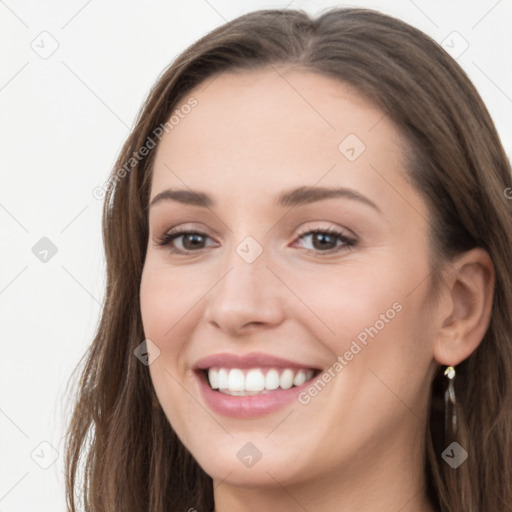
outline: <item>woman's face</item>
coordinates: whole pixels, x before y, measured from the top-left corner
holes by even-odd
[[[149,369],[160,404],[177,435],[207,473],[215,479],[243,486],[289,485],[311,479],[363,475],[382,461],[399,464],[420,458],[430,382],[435,366],[433,355],[434,320],[431,305],[428,248],[428,214],[424,201],[405,179],[402,139],[387,116],[341,82],[309,72],[264,70],[247,73],[224,74],[194,89],[182,104],[195,97],[197,106],[180,110],[179,120],[163,137],[157,149],[150,198],[149,239],[140,292],[143,327],[154,359]],[[171,229],[178,230],[165,246],[157,244]],[[208,369],[214,388],[207,384]]]

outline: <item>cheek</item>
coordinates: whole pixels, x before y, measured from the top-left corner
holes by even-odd
[[[160,404],[165,404],[164,412],[170,423],[181,431],[185,431],[183,425],[192,424],[196,421],[193,414],[195,402],[179,383],[184,381],[182,358],[186,347],[187,334],[184,330],[191,321],[198,321],[190,314],[193,310],[193,305],[197,300],[197,290],[193,289],[179,270],[167,268],[148,254],[142,274],[140,288],[140,308],[145,337],[153,342],[160,351],[158,357],[150,364],[149,369],[153,385]]]
[[[170,268],[150,256],[146,261],[142,275],[140,289],[140,298],[141,316],[146,337],[155,340],[161,350],[171,350],[175,348],[176,342],[170,345],[169,340],[176,339],[175,333],[179,332],[187,321],[196,304],[207,289],[207,285],[194,285],[194,281],[190,279],[192,273],[180,268]]]
[[[388,326],[399,314],[404,295],[402,291],[407,286],[402,280],[404,275],[392,271],[388,262],[381,267],[361,262],[357,264],[319,266],[308,272],[302,270],[289,275],[288,280],[293,278],[294,288],[297,298],[290,298],[296,310],[293,318],[307,322],[307,329],[313,331],[317,339],[325,344],[334,353],[338,355],[350,349],[351,341],[358,338],[363,341],[368,337],[367,330],[376,325],[379,331]]]
[[[406,367],[412,364],[428,364],[432,355],[431,339],[432,333],[429,324],[429,314],[426,306],[428,289],[428,263],[424,256],[418,255],[416,260],[400,259],[396,253],[387,258],[382,254],[380,259],[375,259],[369,265],[362,260],[356,264],[335,266],[316,267],[309,273],[303,269],[294,276],[294,291],[298,298],[292,299],[295,309],[294,318],[300,320],[331,353],[334,359],[339,355],[347,354],[347,359],[366,359],[366,364],[377,369],[387,365],[391,367]]]

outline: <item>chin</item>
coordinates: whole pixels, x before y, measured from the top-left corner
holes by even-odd
[[[275,487],[276,481],[283,485],[298,482],[312,476],[310,464],[306,469],[306,464],[297,464],[297,458],[295,453],[281,452],[276,451],[275,447],[265,447],[263,441],[252,443],[244,436],[244,440],[240,441],[232,439],[223,446],[217,444],[213,450],[197,449],[197,457],[195,450],[190,450],[195,459],[205,472],[214,480],[236,486],[251,488],[256,488],[264,486],[270,486]],[[261,448],[258,455],[256,444]]]

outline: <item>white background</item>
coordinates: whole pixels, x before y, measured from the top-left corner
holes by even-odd
[[[241,14],[255,9],[290,6],[316,13],[331,6],[358,6],[376,8],[411,23],[441,42],[455,30],[470,44],[467,50],[457,59],[477,86],[494,119],[508,154],[512,154],[512,0],[438,1],[425,0],[329,2],[273,2],[213,0],[171,1],[71,0],[66,1],[0,0],[0,43],[3,50],[0,59],[0,148],[1,158],[0,219],[1,238],[0,307],[1,344],[0,359],[0,512],[65,511],[63,475],[63,437],[68,408],[65,401],[67,381],[94,334],[103,302],[104,266],[101,232],[101,202],[93,197],[92,190],[105,182],[144,98],[161,71],[186,47],[208,31]],[[31,250],[43,236],[49,238],[59,251],[45,263],[39,260]],[[43,54],[59,44],[52,56]],[[57,459],[52,465],[54,449]]]

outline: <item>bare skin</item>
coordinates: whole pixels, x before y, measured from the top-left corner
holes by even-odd
[[[488,326],[492,302],[493,266],[486,252],[478,248],[447,264],[440,301],[432,302],[428,237],[428,213],[424,199],[406,182],[402,138],[388,117],[345,84],[310,72],[268,69],[249,73],[224,74],[190,92],[199,104],[158,144],[150,201],[167,188],[206,192],[215,203],[208,208],[164,199],[150,207],[149,223],[150,233],[140,293],[144,333],[161,351],[149,370],[160,403],[174,430],[204,470],[214,479],[215,512],[277,510],[284,511],[433,512],[426,495],[423,471],[424,435],[431,378],[439,365],[457,365],[477,348]],[[192,368],[201,357],[221,352],[241,354],[261,352],[327,370],[343,355],[345,364],[322,390],[303,403],[295,400],[277,411],[254,418],[233,418],[212,411],[204,400]],[[280,193],[298,187],[348,187],[373,203],[341,196],[292,207],[276,205]],[[178,237],[164,247],[157,244],[158,239],[175,226],[205,235],[193,246],[190,235]],[[241,463],[236,453],[248,442],[254,443],[263,456],[252,468]],[[250,235],[263,252],[250,264],[235,249]],[[307,230],[332,229],[355,241],[352,247],[330,233],[324,246]],[[352,357],[345,355],[372,325],[376,330]]]

